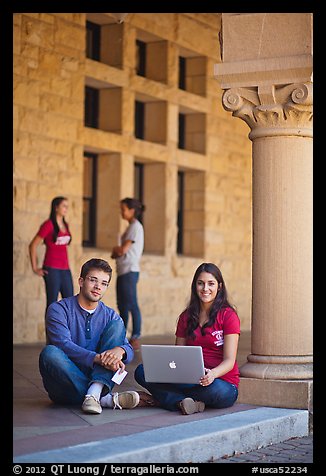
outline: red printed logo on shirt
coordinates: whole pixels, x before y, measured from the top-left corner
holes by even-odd
[[[212,336],[214,336],[216,340],[214,342],[215,345],[218,346],[223,345],[224,343],[223,330],[218,330],[220,331],[216,331],[212,332]]]

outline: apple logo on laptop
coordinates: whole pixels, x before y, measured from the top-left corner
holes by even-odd
[[[176,368],[176,364],[175,361],[171,361],[170,363],[169,361],[169,367],[172,369]]]

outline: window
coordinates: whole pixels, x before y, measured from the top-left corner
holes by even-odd
[[[180,253],[180,243],[182,247],[182,255],[197,257],[204,255],[205,231],[205,173],[188,169],[182,173],[183,177],[179,175],[179,182],[178,227],[182,230],[182,234],[179,238],[178,248]]]
[[[143,184],[143,203],[146,207],[144,214],[144,224],[145,244],[144,249],[145,253],[160,255],[164,255],[166,244],[166,201],[167,181],[166,164],[152,161],[148,161],[143,166],[144,177]]]
[[[146,75],[146,43],[142,41],[138,40],[136,40],[136,71],[137,75],[145,77]]]
[[[134,198],[138,199],[141,203],[143,203],[144,197],[144,165],[140,163],[135,163],[134,166]],[[139,217],[139,220],[142,224],[143,220],[143,215],[142,213]]]
[[[202,96],[206,96],[206,69],[207,59],[203,56],[199,56],[194,52],[189,51],[182,48],[181,54],[179,57],[179,88],[188,92]]]
[[[167,84],[168,74],[167,75],[168,67],[168,42],[159,37],[148,32],[147,31],[137,30],[136,37],[136,49],[135,66],[136,74],[151,80]]]
[[[144,103],[139,101],[135,101],[135,137],[139,139],[144,139],[144,135],[145,117],[145,105]]]
[[[189,108],[182,107],[182,111],[179,114],[179,121],[178,148],[196,153],[205,154],[206,146],[206,115],[203,113],[199,113]]]
[[[180,56],[179,59],[179,88],[183,90],[186,90],[186,58]]]
[[[97,89],[87,86],[86,85],[85,92],[85,110],[84,114],[85,126],[89,127],[98,128],[98,122],[99,100],[99,92]]]
[[[100,26],[96,24],[86,20],[86,56],[91,59],[98,61],[100,60],[100,32],[101,34]]]
[[[181,113],[180,112],[179,116],[178,143],[178,148],[181,149],[185,149],[185,131],[186,115]]]
[[[177,225],[178,229],[177,238],[177,253],[182,255],[183,251],[183,239],[184,217],[184,172],[179,171],[178,174],[178,198],[177,221]]]
[[[144,175],[144,165],[140,163],[135,163],[134,166],[134,198],[138,199],[141,202],[143,202],[143,195]]]
[[[117,24],[114,20],[110,21],[105,14],[97,13],[86,13],[86,57],[96,61],[100,61],[101,63],[121,69],[123,66],[123,24]]]
[[[83,246],[95,246],[96,210],[96,191],[97,185],[96,181],[97,171],[97,155],[86,152],[84,154],[84,169],[83,192]]]
[[[136,95],[135,106],[135,117],[134,136],[138,139],[161,144],[166,144],[167,126],[167,103],[164,101],[158,100],[144,94]]]

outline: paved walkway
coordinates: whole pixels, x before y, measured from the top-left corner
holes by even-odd
[[[213,463],[271,463],[290,464],[304,463],[309,464],[313,462],[313,435],[309,435],[301,438],[294,438],[258,449],[244,453],[237,454],[220,458],[209,462]]]
[[[240,462],[285,462],[312,462],[312,437],[307,437],[307,412],[302,410],[281,409],[249,405],[236,403],[232,408],[219,410],[207,409],[203,413],[186,416],[158,408],[142,408],[122,411],[105,409],[101,415],[88,415],[83,413],[79,407],[61,407],[50,402],[42,384],[38,369],[38,355],[43,345],[16,345],[14,349],[14,434],[13,453],[15,462],[76,462],[93,461],[136,462],[136,457],[141,462],[211,462],[215,463]],[[141,360],[141,353],[137,352],[134,360],[128,367],[128,374],[121,386],[117,388],[121,391],[140,388],[133,378],[133,371]],[[244,363],[250,350],[250,333],[242,333],[240,341],[238,357],[239,366]],[[174,336],[150,336],[143,339],[143,343],[174,343]],[[289,439],[298,436],[305,438]],[[174,440],[177,451],[173,448]]]

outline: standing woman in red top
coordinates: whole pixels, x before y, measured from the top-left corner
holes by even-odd
[[[68,198],[61,196],[53,198],[51,205],[51,210],[49,219],[42,223],[39,230],[29,245],[30,258],[33,271],[39,276],[44,278],[46,291],[46,310],[52,302],[57,301],[59,292],[63,298],[73,296],[73,282],[68,260],[67,246],[71,241],[71,236],[68,225],[65,219],[68,208]],[[43,240],[44,242],[46,249],[42,268],[38,267],[37,260],[37,247]]]

